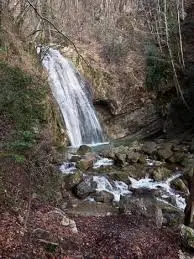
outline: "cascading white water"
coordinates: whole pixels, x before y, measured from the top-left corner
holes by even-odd
[[[89,90],[85,87],[85,84],[80,75],[73,66],[71,62],[62,56],[59,51],[51,48],[47,48],[45,52],[44,50],[42,56],[42,60],[43,66],[47,69],[49,76],[49,82],[51,86],[52,92],[54,96],[57,101],[63,116],[66,126],[68,135],[72,146],[76,147],[85,144],[92,144],[99,143],[103,142],[103,136],[101,127],[96,115],[90,96]]]

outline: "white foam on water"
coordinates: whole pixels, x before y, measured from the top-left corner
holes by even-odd
[[[66,162],[62,164],[59,169],[62,173],[67,175],[74,174],[76,169],[75,164],[77,163],[71,162]]]
[[[96,169],[101,167],[112,166],[113,164],[113,160],[112,159],[104,158],[99,158],[94,164],[93,168]]]
[[[147,158],[146,159],[147,165],[150,166],[159,166],[165,163],[160,161],[159,161]]]
[[[102,176],[93,176],[94,183],[95,181],[97,185],[96,191],[100,192],[101,191],[105,191],[113,194],[114,196],[114,201],[118,201],[117,202],[120,200],[120,196],[123,195],[129,194],[131,193],[128,189],[128,185],[123,182],[119,181],[113,181],[112,185],[109,180],[106,177]]]
[[[179,194],[178,194],[170,187],[170,183],[181,176],[181,173],[178,173],[169,178],[165,181],[161,182],[155,181],[154,180],[150,178],[146,178],[138,180],[136,180],[133,178],[129,177],[129,179],[131,182],[131,187],[135,189],[139,189],[143,188],[152,189],[157,190],[155,189],[160,189],[166,192],[165,193],[162,197],[163,198],[167,198],[171,196],[172,196],[175,198],[176,204],[179,209],[184,210],[184,209],[186,205],[185,199]]]

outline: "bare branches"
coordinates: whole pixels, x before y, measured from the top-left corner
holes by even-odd
[[[74,42],[60,30],[56,27],[58,26],[54,26],[56,25],[52,23],[49,19],[45,17],[40,14],[35,6],[28,0],[26,0],[28,3],[33,9],[37,16],[39,16],[41,20],[45,21],[50,25],[61,35],[67,40],[68,40],[73,47],[76,52],[79,58],[80,57],[87,65],[87,66],[91,68],[91,66],[79,52]]]

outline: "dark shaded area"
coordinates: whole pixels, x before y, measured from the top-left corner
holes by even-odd
[[[185,105],[181,97],[177,97],[176,92],[172,93],[166,92],[163,97],[163,104],[165,101],[169,103],[168,108],[167,117],[166,115],[165,131],[169,134],[177,134],[189,129],[192,131],[194,130],[194,32],[194,4],[188,4],[186,11],[187,14],[184,21],[182,23],[182,29],[184,52],[185,68],[183,74],[179,75],[182,82],[181,86],[184,96],[184,98],[188,106]]]

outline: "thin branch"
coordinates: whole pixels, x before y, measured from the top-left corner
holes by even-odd
[[[185,99],[182,91],[180,86],[177,74],[174,61],[172,50],[170,46],[169,33],[169,29],[167,15],[167,0],[164,0],[164,18],[166,33],[166,42],[168,49],[170,59],[174,75],[175,83],[177,91],[177,93],[179,93],[183,102],[188,109],[189,109],[189,107]]]
[[[74,49],[76,52],[78,56],[79,57],[85,62],[88,67],[92,70],[92,67],[91,66],[79,52],[74,42],[60,30],[48,19],[40,14],[35,6],[28,0],[26,0],[31,7],[32,7],[34,11],[42,20],[47,22],[49,24],[60,34],[67,40],[69,41],[74,48]]]

